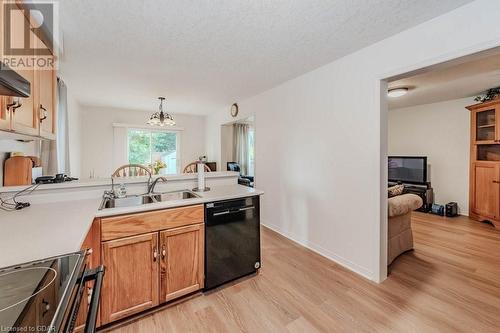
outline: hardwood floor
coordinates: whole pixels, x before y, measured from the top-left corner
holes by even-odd
[[[151,332],[455,332],[498,332],[500,325],[500,232],[489,225],[472,221],[465,217],[449,219],[421,213],[415,213],[412,222],[416,249],[400,256],[390,268],[390,277],[381,284],[375,284],[265,228],[262,233],[263,267],[259,275],[208,294],[200,295],[113,330],[114,333]]]

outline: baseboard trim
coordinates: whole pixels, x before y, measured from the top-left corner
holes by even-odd
[[[306,243],[299,241],[297,236],[290,233],[286,233],[281,231],[276,225],[269,223],[263,222],[261,219],[261,225],[300,245],[316,253],[321,256],[338,264],[363,277],[371,281],[378,283],[372,271],[354,263],[347,259],[335,254],[328,250],[313,242],[307,241]]]

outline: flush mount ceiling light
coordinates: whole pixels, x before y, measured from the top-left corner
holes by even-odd
[[[173,126],[176,124],[171,115],[163,112],[163,103],[165,99],[164,97],[158,97],[159,101],[160,99],[159,111],[152,114],[147,122],[148,125],[155,126],[161,126],[159,127],[168,126]]]
[[[403,96],[403,95],[407,94],[407,93],[409,89],[405,87],[400,87],[402,88],[397,88],[389,89],[387,95],[392,98],[399,97]]]

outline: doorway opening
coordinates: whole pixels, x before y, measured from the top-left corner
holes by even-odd
[[[249,117],[239,120],[221,125],[221,167],[223,170],[239,172],[240,175],[238,181],[239,184],[251,187],[255,187],[255,116],[249,116]]]
[[[500,207],[500,47],[498,47],[381,80],[381,129],[382,157],[381,194],[382,198],[381,245],[381,281],[393,268],[417,261],[428,261],[429,266],[438,265],[446,266],[446,256],[455,254],[464,248],[481,247],[485,244],[470,244],[469,232],[474,233],[477,228],[484,232],[486,228],[496,235],[500,230]]]

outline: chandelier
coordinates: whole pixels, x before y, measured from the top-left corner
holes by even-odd
[[[165,99],[164,97],[159,97],[158,99],[160,100],[159,111],[152,114],[147,122],[148,125],[155,126],[161,126],[159,127],[168,126],[173,126],[176,124],[172,116],[168,113],[164,113],[163,110],[163,103]]]

